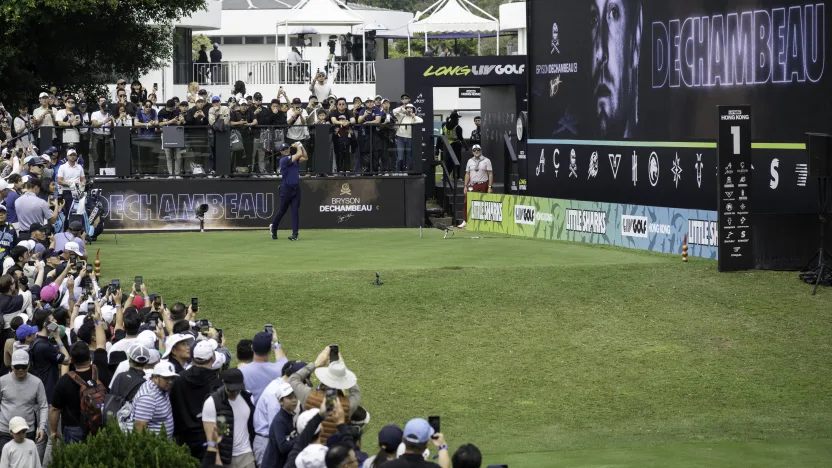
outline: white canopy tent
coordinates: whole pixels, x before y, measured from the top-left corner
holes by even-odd
[[[285,47],[289,48],[289,32],[290,26],[341,26],[348,26],[365,25],[365,19],[346,4],[340,0],[302,0],[290,10],[285,20],[277,22],[277,35],[281,35],[281,27],[283,27],[282,32],[285,38]],[[285,76],[288,76],[288,65],[288,60],[284,62]],[[366,67],[366,50],[364,50],[363,57],[364,67]],[[275,59],[278,63],[278,48],[275,47]]]
[[[500,55],[500,25],[497,19],[468,0],[439,0],[422,12],[416,12],[414,18],[408,25],[408,52],[410,52],[410,38],[414,33],[425,34],[425,51],[428,51],[428,32],[456,33],[461,32],[478,33],[478,50],[479,48],[479,33],[497,31],[497,55]],[[470,6],[483,14],[485,18],[472,14]],[[426,18],[419,20],[422,16],[430,14]]]

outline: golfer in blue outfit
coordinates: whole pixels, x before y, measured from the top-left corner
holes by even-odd
[[[283,178],[282,184],[279,189],[280,193],[280,208],[270,226],[270,231],[272,239],[277,239],[277,230],[279,223],[286,212],[291,205],[292,217],[292,234],[288,239],[292,241],[298,240],[299,220],[299,208],[301,200],[301,195],[299,183],[298,161],[304,161],[308,160],[308,155],[304,147],[299,141],[290,146],[284,143],[280,147],[280,151],[281,157],[280,162],[281,174]]]

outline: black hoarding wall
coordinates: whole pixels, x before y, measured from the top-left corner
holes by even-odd
[[[200,228],[194,213],[201,204],[208,204],[209,208],[205,218],[205,229],[243,229],[268,227],[279,208],[279,180],[236,180],[197,179],[178,181],[174,184],[163,180],[138,181],[130,180],[98,181],[96,185],[104,191],[104,225],[108,231],[158,230],[191,230]],[[420,177],[344,178],[301,178],[301,202],[300,221],[302,229],[418,227],[422,224],[424,211],[424,179]],[[287,212],[278,229],[291,229],[291,214]]]
[[[825,33],[832,14],[824,3],[762,0],[645,0],[554,2],[546,0],[529,0],[529,154],[527,194],[536,196],[637,204],[650,206],[717,210],[718,176],[716,143],[718,131],[717,105],[748,105],[754,117],[751,124],[751,160],[755,246],[758,267],[784,266],[787,256],[794,263],[796,252],[772,251],[783,237],[773,230],[778,216],[789,214],[808,215],[816,212],[817,183],[808,176],[808,156],[805,151],[805,132],[828,132],[832,126],[831,80],[825,64],[830,37]],[[797,238],[792,230],[791,243],[808,244],[809,231]]]
[[[516,118],[516,92],[514,86],[490,86],[482,88],[481,109],[481,115],[483,123],[483,128],[481,132],[481,144],[484,156],[490,158],[495,178],[495,184],[501,184],[505,183],[508,164],[508,156],[504,150],[504,132],[515,132]],[[464,164],[468,161],[460,161]]]
[[[757,197],[754,210],[762,213],[813,212],[816,183],[805,177],[808,159],[802,150],[806,131],[828,131],[832,123],[829,95],[832,85],[825,67],[827,36],[825,32],[831,13],[823,3],[776,2],[768,0],[629,0],[622,2],[621,16],[610,15],[611,2],[600,12],[596,1],[560,2],[530,0],[530,122],[532,143],[545,144],[550,154],[556,143],[568,142],[577,156],[586,165],[592,152],[632,155],[634,149],[646,162],[652,152],[657,153],[660,180],[669,177],[677,156],[682,170],[680,186],[672,191],[635,186],[633,194],[625,193],[623,182],[601,197],[634,197],[644,204],[716,209],[712,189],[688,183],[700,172],[715,183],[717,122],[716,105],[750,105],[755,117],[752,127],[753,155]],[[565,196],[550,177],[534,178],[530,164],[530,191],[554,197]],[[586,199],[595,191],[571,186],[568,194]],[[612,27],[620,31],[618,35],[600,33]]]
[[[510,103],[506,101],[505,106],[493,115],[494,128],[483,118],[483,138],[491,134],[496,141],[498,132],[506,127],[505,122],[510,120],[513,126],[515,116],[526,107],[527,91],[526,56],[485,56],[481,57],[417,57],[402,59],[385,60],[375,63],[378,78],[377,92],[385,96],[397,96],[406,91],[410,96],[419,116],[429,124],[433,119],[433,87],[480,87],[484,98],[487,86],[513,86],[515,91]],[[423,158],[431,158],[433,153],[431,132],[424,132],[423,137]],[[498,154],[485,154],[493,160],[503,159],[502,145]],[[504,181],[503,169],[498,172],[495,166],[495,180]],[[401,69],[405,70],[403,80],[401,76]],[[498,137],[502,142],[502,132]]]

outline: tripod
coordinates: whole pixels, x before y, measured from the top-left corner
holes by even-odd
[[[819,284],[823,284],[827,286],[832,286],[832,256],[825,248],[825,227],[827,220],[826,216],[830,197],[829,190],[832,186],[830,183],[830,177],[818,177],[818,196],[820,231],[820,246],[818,251],[801,271],[800,275],[800,279],[809,284],[815,283],[812,295],[816,295]]]

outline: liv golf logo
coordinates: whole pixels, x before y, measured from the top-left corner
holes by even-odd
[[[622,215],[621,234],[626,237],[631,237],[648,238],[648,219],[645,217]]]
[[[531,206],[516,205],[514,211],[514,220],[516,224],[535,225],[535,215],[536,211],[535,207]]]
[[[471,220],[502,222],[503,214],[503,209],[502,202],[493,202],[473,200],[471,208]]]

